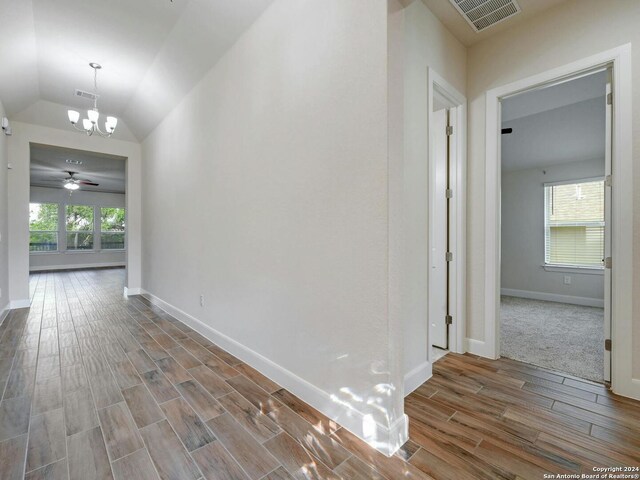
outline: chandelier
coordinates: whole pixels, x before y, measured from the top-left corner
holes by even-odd
[[[107,116],[104,127],[105,131],[103,132],[98,125],[99,115],[99,111],[97,105],[98,98],[97,79],[98,70],[102,68],[100,64],[94,63],[93,62],[88,65],[94,70],[94,90],[93,94],[94,100],[94,108],[87,110],[87,114],[88,118],[82,120],[82,128],[77,126],[80,116],[80,112],[73,110],[68,110],[68,118],[70,122],[76,130],[84,132],[90,136],[96,133],[103,137],[109,137],[114,133],[117,123],[117,118],[112,116]]]

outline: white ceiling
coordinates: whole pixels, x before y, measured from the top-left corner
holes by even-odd
[[[504,122],[569,105],[591,99],[604,96],[607,73],[603,71],[584,76],[573,80],[547,87],[529,91],[508,98],[502,101],[501,117]]]
[[[0,96],[10,119],[40,100],[81,109],[90,108],[91,101],[74,97],[74,89],[93,90],[93,73],[87,64],[93,61],[103,65],[98,77],[100,113],[118,116],[126,124],[137,139],[143,139],[221,57],[224,53],[270,4],[273,0],[142,0],[83,0],[0,0],[0,31],[4,32],[0,46]],[[57,128],[71,128],[62,117]]]
[[[30,185],[54,188],[63,188],[63,180],[69,176],[66,172],[71,171],[77,172],[76,178],[100,184],[98,186],[81,185],[81,190],[88,191],[116,193],[125,193],[125,157],[38,144],[31,144]],[[83,163],[79,165],[66,163],[66,159]]]
[[[466,46],[470,46],[486,38],[506,29],[508,29],[526,20],[547,9],[566,1],[567,0],[516,0],[521,7],[522,11],[512,17],[481,32],[475,32],[472,28],[462,16],[448,0],[421,0],[431,11],[459,41]]]
[[[604,159],[605,147],[605,94],[606,72],[602,72],[542,89],[526,92],[502,101],[503,128],[513,128],[513,133],[502,136],[502,168],[506,171],[512,171],[584,160]]]

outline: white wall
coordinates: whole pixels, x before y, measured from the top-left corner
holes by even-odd
[[[0,292],[0,322],[3,320],[9,306],[9,300],[8,253],[8,185],[7,164],[8,160],[7,139],[3,131],[0,130]],[[4,107],[0,101],[0,119],[5,116]]]
[[[125,266],[125,251],[96,250],[92,251],[30,252],[29,267],[30,271],[49,270],[59,268],[82,268],[116,266]],[[96,192],[78,190],[70,196],[68,190],[60,188],[50,188],[31,186],[30,191],[30,203],[56,203],[60,205],[60,225],[64,225],[64,213],[65,205],[81,205],[103,207],[119,207],[124,208],[126,204],[126,199],[124,194]],[[99,217],[96,218],[99,226]]]
[[[604,176],[604,159],[579,162],[575,162],[537,168],[502,173],[502,198],[501,285],[502,289],[516,290],[531,293],[543,293],[603,301],[604,296],[604,277],[601,271],[592,271],[585,273],[562,271],[548,271],[543,268],[544,260],[544,183],[571,180],[577,180]],[[564,285],[564,275],[571,276],[571,285]]]
[[[390,320],[390,248],[388,132],[387,3],[383,2],[331,0],[316,1],[278,0],[258,19],[220,61],[144,141],[143,222],[143,288],[201,331],[383,451],[392,452],[406,437],[406,418],[402,414],[402,387]]]
[[[468,174],[468,313],[467,331],[469,338],[484,341],[484,265],[485,151],[485,92],[489,89],[554,68],[627,43],[633,42],[633,84],[640,82],[640,31],[637,27],[637,19],[640,14],[640,3],[634,0],[619,0],[615,2],[603,2],[599,0],[570,0],[533,18],[528,22],[500,33],[471,47],[468,52],[469,143]],[[640,255],[636,248],[633,253],[634,280],[632,289],[639,294],[634,295],[633,330],[634,352],[640,352]],[[640,156],[640,121],[637,116],[640,111],[640,90],[633,90],[634,133],[634,158]],[[632,174],[634,183],[634,206],[640,205],[640,168],[635,168]],[[635,208],[632,219],[634,226],[634,245],[640,245],[640,208]],[[640,354],[636,353],[632,360],[634,378],[640,378]]]
[[[403,177],[404,209],[405,257],[402,303],[403,307],[404,369],[405,374],[418,374],[423,378],[430,375],[430,366],[427,361],[429,345],[428,334],[428,238],[429,179],[428,156],[429,147],[428,136],[428,84],[427,71],[430,66],[463,95],[466,89],[466,50],[424,5],[421,1],[414,1],[405,11],[405,122],[404,172]]]
[[[137,143],[86,135],[72,130],[70,125],[67,129],[58,129],[12,121],[13,135],[8,142],[8,156],[13,168],[9,172],[9,212],[8,221],[10,298],[13,305],[25,307],[29,305],[29,239],[30,157],[30,143],[36,143],[116,155],[126,157],[126,169],[127,244],[126,261],[127,265],[126,286],[130,291],[139,292],[141,283],[141,168],[140,145]],[[63,128],[67,123],[66,118],[61,118],[60,123]]]

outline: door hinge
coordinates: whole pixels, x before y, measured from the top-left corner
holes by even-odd
[[[609,256],[604,259],[604,267],[607,269],[611,269],[612,267],[612,257]]]
[[[610,187],[612,186],[612,177],[611,175],[607,175],[605,178],[605,186]]]
[[[612,344],[611,339],[605,339],[604,348],[605,346],[605,351],[611,352]]]
[[[446,315],[445,318],[445,324],[450,325],[452,324],[453,320],[451,315]]]
[[[449,198],[453,198],[453,190],[451,189],[446,189],[446,198],[451,199]]]
[[[447,126],[446,128],[446,132],[447,136],[449,136],[453,135],[453,126]]]
[[[449,262],[453,261],[453,253],[451,252],[446,252],[446,261]]]
[[[607,94],[607,105],[612,105],[613,98],[613,94],[611,92]]]

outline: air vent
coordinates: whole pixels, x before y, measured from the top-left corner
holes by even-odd
[[[77,165],[82,165],[83,163],[82,161],[73,159],[67,159],[64,161],[68,164]]]
[[[522,11],[515,0],[449,0],[476,32],[482,31]]]
[[[75,92],[75,96],[86,98],[92,100],[99,98],[99,95],[98,95],[94,93],[76,89]]]

